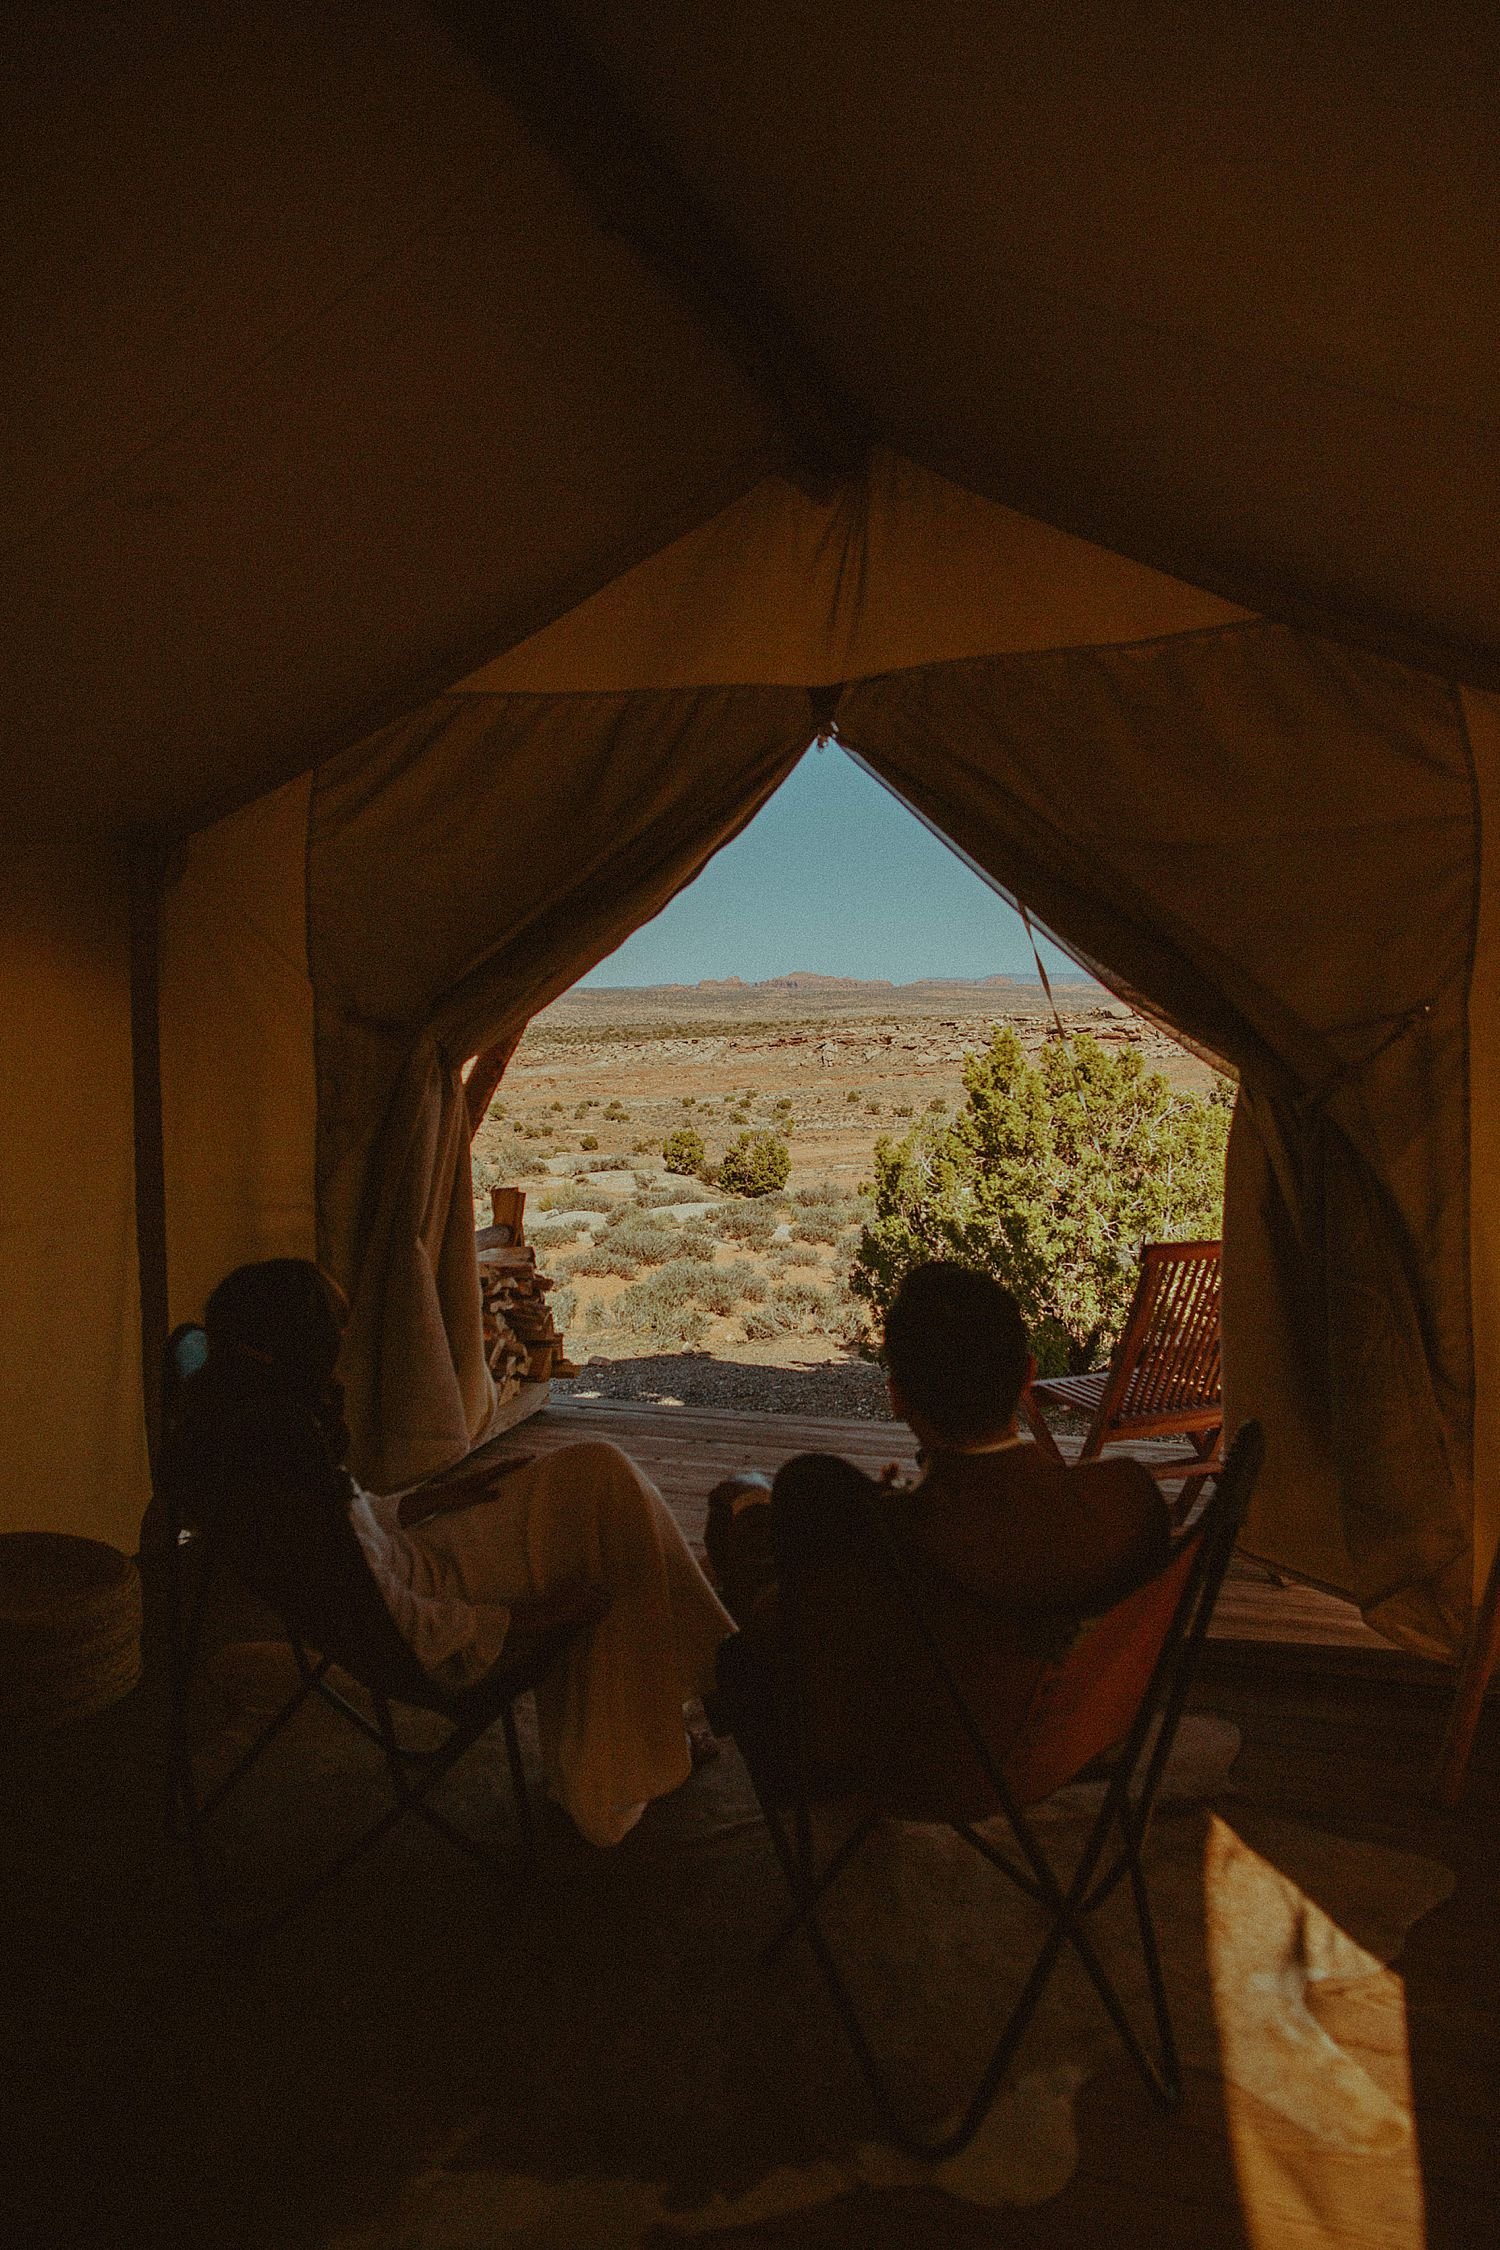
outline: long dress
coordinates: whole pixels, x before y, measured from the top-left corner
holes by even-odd
[[[663,1497],[624,1452],[606,1441],[574,1444],[502,1473],[492,1495],[407,1530],[397,1521],[401,1495],[355,1494],[349,1517],[399,1628],[427,1669],[458,1680],[479,1676],[502,1648],[511,1605],[542,1597],[580,1579],[604,1586],[611,1596],[608,1612],[577,1638],[535,1692],[546,1786],[589,1842],[614,1845],[636,1824],[648,1803],[680,1785],[692,1769],[682,1705],[713,1686],[715,1651],[734,1626],[696,1563]]]

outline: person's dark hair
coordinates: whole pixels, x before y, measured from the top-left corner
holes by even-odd
[[[975,1444],[1000,1433],[1012,1419],[1028,1372],[1029,1342],[1015,1299],[991,1275],[947,1261],[935,1261],[911,1270],[900,1284],[885,1322],[884,1355],[889,1374],[905,1400],[939,1435],[954,1445]]]
[[[304,1259],[280,1258],[243,1265],[229,1274],[213,1291],[205,1307],[204,1324],[211,1356],[243,1355],[268,1367],[296,1387],[318,1394],[332,1379],[340,1347],[342,1326],[337,1296],[317,1266]]]

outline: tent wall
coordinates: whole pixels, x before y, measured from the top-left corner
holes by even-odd
[[[6,1155],[0,1229],[5,1284],[0,1291],[0,1459],[0,1529],[48,1528],[105,1538],[133,1552],[148,1493],[140,1372],[140,1326],[135,1253],[128,886],[123,854],[68,842],[38,845],[0,870],[0,1140]]]
[[[168,1184],[167,1240],[172,1321],[198,1317],[213,1285],[237,1263],[273,1255],[313,1256],[316,1248],[314,1165],[316,1123],[312,989],[307,969],[305,871],[309,778],[302,778],[189,840],[169,867],[162,905],[161,974],[163,1124]]]

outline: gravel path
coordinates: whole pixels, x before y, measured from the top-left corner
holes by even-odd
[[[883,1371],[872,1363],[849,1361],[787,1367],[724,1359],[699,1351],[617,1358],[592,1357],[576,1379],[554,1380],[551,1394],[558,1399],[593,1397],[678,1404],[682,1406],[821,1417],[844,1417],[886,1422],[891,1420]]]

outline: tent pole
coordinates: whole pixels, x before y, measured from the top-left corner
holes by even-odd
[[[1457,1687],[1444,1738],[1438,1770],[1438,1796],[1444,1808],[1453,1809],[1459,1801],[1488,1685],[1500,1663],[1500,1549],[1496,1552],[1459,1671]]]
[[[141,1370],[149,1464],[155,1484],[161,1421],[163,1353],[170,1330],[160,1027],[160,912],[169,848],[154,840],[136,844],[131,851],[129,885],[130,976],[135,1213],[140,1317]]]

